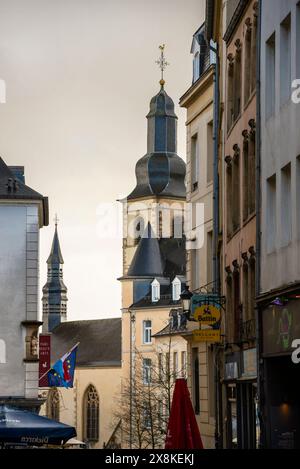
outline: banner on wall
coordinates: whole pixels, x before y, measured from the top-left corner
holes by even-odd
[[[51,365],[51,334],[40,334],[39,337],[39,387],[48,387],[48,377],[46,373],[50,369]]]

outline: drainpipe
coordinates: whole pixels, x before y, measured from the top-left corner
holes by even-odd
[[[132,449],[133,439],[133,349],[132,351],[133,345],[133,325],[135,321],[135,317],[134,313],[130,310],[129,309],[130,319],[130,428],[129,443],[130,449]]]
[[[214,48],[210,43],[210,48],[215,54],[216,61],[214,67],[214,74],[213,78],[214,88],[214,94],[213,101],[214,105],[213,114],[213,138],[214,144],[213,167],[213,277],[214,293],[220,295],[220,270],[218,254],[219,226],[219,179],[218,162],[219,140],[219,117],[220,111],[219,76],[220,68],[218,43]],[[217,449],[222,447],[222,440],[221,436],[222,432],[222,418],[220,418],[220,413],[222,412],[221,401],[222,394],[220,388],[220,383],[219,345],[215,345],[214,349],[215,357],[215,380],[215,447]]]
[[[215,53],[216,61],[214,68],[214,96],[213,125],[213,138],[214,144],[213,167],[213,272],[214,292],[220,295],[220,276],[219,267],[218,250],[219,228],[219,184],[218,161],[219,137],[219,119],[220,107],[219,84],[219,71],[220,69],[218,43],[216,47],[210,46],[210,49]]]
[[[261,64],[260,60],[261,52],[261,20],[262,0],[258,0],[258,6],[257,29],[257,46],[256,69],[256,97],[257,101],[256,110],[256,269],[255,292],[256,297],[258,297],[260,293],[261,275]],[[263,386],[262,365],[260,364],[261,346],[261,317],[258,305],[256,303],[256,339],[257,361],[257,385],[258,407],[258,412],[261,428],[261,435],[259,443],[259,447],[263,447],[263,436],[264,434],[263,421],[262,417],[263,415],[261,403],[263,391]]]

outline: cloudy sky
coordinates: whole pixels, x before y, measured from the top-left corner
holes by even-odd
[[[5,80],[7,89],[6,104],[0,104],[0,154],[8,165],[25,165],[26,183],[50,198],[50,226],[41,230],[41,287],[46,281],[46,259],[49,253],[54,229],[53,218],[58,212],[60,241],[65,262],[64,279],[69,291],[68,320],[120,316],[121,291],[117,277],[121,275],[121,240],[114,236],[101,237],[103,204],[119,205],[115,201],[131,192],[135,184],[135,163],[146,151],[146,116],[151,97],[158,92],[159,71],[155,61],[159,55],[158,45],[165,42],[167,59],[170,64],[166,72],[166,90],[175,102],[178,118],[178,153],[185,159],[185,110],[179,109],[177,104],[180,97],[190,85],[192,73],[190,50],[192,35],[203,21],[203,0],[0,0],[0,79]]]

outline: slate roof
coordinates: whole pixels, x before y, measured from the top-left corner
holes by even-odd
[[[158,239],[153,231],[151,226],[149,222],[140,240],[128,272],[128,277],[152,277],[163,276],[164,270],[164,264],[160,250]]]
[[[51,361],[54,362],[61,357],[78,342],[80,342],[77,354],[77,366],[121,366],[121,318],[107,318],[109,319],[70,321],[62,323],[53,330],[51,340],[51,348],[52,352]]]
[[[148,121],[147,144],[147,153],[137,162],[135,171],[137,183],[135,188],[126,199],[137,199],[152,196],[163,196],[171,198],[186,198],[185,178],[186,166],[184,162],[176,153],[177,143],[176,127],[177,125],[177,117],[174,110],[174,102],[167,94],[162,86],[159,92],[151,99],[150,106],[150,110],[147,116]]]
[[[149,289],[148,293],[141,299],[131,305],[130,308],[134,308],[138,309],[149,308],[174,307],[181,307],[181,300],[174,301],[172,295],[172,283],[166,285],[162,284],[160,286],[160,299],[156,302],[152,302],[151,287]],[[182,283],[182,291],[185,287],[185,280]]]
[[[7,200],[11,199],[24,200],[41,200],[43,203],[43,211],[44,225],[48,225],[49,221],[48,208],[48,199],[28,186],[23,183],[19,177],[18,179],[13,172],[6,164],[0,156],[0,199],[4,199]]]
[[[122,278],[151,278],[158,277],[173,278],[176,276],[185,276],[186,270],[186,261],[185,238],[163,238],[157,239],[149,222],[141,239],[140,240],[127,274],[127,275]]]

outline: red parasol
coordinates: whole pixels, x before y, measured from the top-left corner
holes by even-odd
[[[177,379],[175,385],[170,415],[169,419],[168,428],[165,444],[165,449],[203,449],[203,446],[198,426],[196,420],[188,389],[187,384],[185,379]]]

